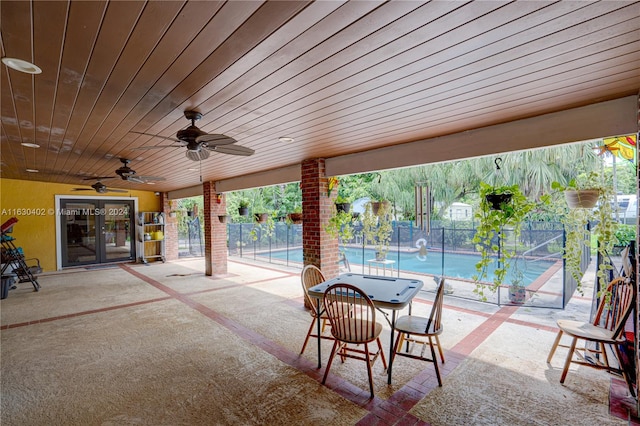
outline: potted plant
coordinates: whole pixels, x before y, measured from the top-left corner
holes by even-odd
[[[265,213],[260,214],[260,220],[257,220],[258,213],[256,216],[256,222],[250,232],[253,241],[257,241],[260,233],[260,235],[265,238],[269,238],[273,235],[275,228],[275,214]]]
[[[297,224],[302,223],[303,219],[302,207],[296,205],[293,212],[289,213],[286,218],[287,222],[294,224]]]
[[[178,204],[176,200],[169,200],[168,204],[169,208],[169,217],[173,218],[177,217],[178,210]]]
[[[619,256],[624,248],[628,246],[631,242],[636,240],[636,230],[635,226],[631,225],[624,224],[620,224],[617,228],[615,235],[616,242],[614,243],[614,247],[612,251],[612,255]]]
[[[365,207],[365,211],[362,219],[364,242],[375,246],[375,252],[376,260],[384,260],[388,251],[393,229],[390,220],[390,203],[387,201],[378,204],[378,211],[374,214],[372,202],[368,202]]]
[[[265,222],[266,224],[270,217],[270,214],[265,212],[261,212],[263,213],[254,213],[254,217],[256,221],[256,222],[264,224]]]
[[[511,267],[511,261],[517,252],[515,246],[521,231],[521,226],[527,215],[535,207],[535,203],[527,198],[521,191],[518,185],[493,186],[481,181],[480,186],[480,200],[479,207],[474,216],[479,222],[476,228],[476,232],[472,241],[476,246],[481,258],[475,265],[477,273],[474,278],[477,284],[474,290],[482,299],[486,299],[484,291],[487,286],[494,293],[504,282]],[[489,278],[490,266],[495,266],[491,278],[492,284],[488,286],[480,282]],[[492,195],[510,194],[510,197],[503,197],[496,203]],[[509,245],[505,243],[509,239],[515,242]]]
[[[390,209],[390,205],[389,201],[385,200],[381,200],[377,201],[373,200],[368,203],[372,206],[371,207],[373,215],[381,215],[385,213],[380,212],[380,210],[382,207],[384,212],[388,212]]]
[[[518,304],[523,304],[526,300],[526,287],[523,285],[524,281],[524,276],[523,272],[519,269],[518,264],[518,258],[513,263],[513,267],[510,281],[508,289],[509,293],[509,299],[511,303]]]
[[[344,212],[348,213],[350,211],[351,205],[350,200],[346,197],[339,195],[338,195],[335,202],[336,208],[338,212]]]
[[[247,216],[248,214],[249,201],[246,199],[241,199],[239,202],[238,207],[238,211],[239,215],[243,216]]]
[[[341,243],[344,244],[353,238],[353,227],[352,222],[353,218],[350,213],[336,210],[336,213],[330,218],[328,223],[325,227],[325,231],[330,235],[334,237],[338,237]]]
[[[598,172],[590,172],[579,175],[565,186],[557,182],[552,182],[552,188],[559,193],[563,193],[566,201],[566,207],[561,207],[561,220],[565,228],[565,244],[564,257],[567,270],[576,281],[578,291],[582,292],[581,282],[583,274],[581,264],[583,250],[591,248],[590,233],[586,228],[589,223],[594,225],[591,230],[597,241],[596,249],[604,258],[611,253],[617,241],[616,234],[619,224],[614,218],[612,203],[613,199],[613,185],[606,184]],[[573,195],[565,195],[572,192],[588,191],[597,192],[598,196],[595,203],[586,203],[577,204],[573,202]],[[609,262],[601,262],[596,274],[602,288],[606,287],[609,273],[612,268]],[[587,206],[594,204],[593,208]],[[576,198],[585,199],[581,196]]]
[[[268,220],[273,220],[277,214],[270,204],[269,200],[264,200],[262,197],[262,191],[260,194],[255,196],[252,205],[252,209],[255,222],[262,224],[267,223]],[[271,217],[273,214],[273,218]]]
[[[598,172],[589,172],[589,173],[581,175],[574,179],[570,180],[568,184],[564,186],[557,182],[552,182],[552,189],[559,190],[563,192],[567,205],[570,209],[579,208],[583,208],[590,209],[595,207],[600,197],[602,187]]]

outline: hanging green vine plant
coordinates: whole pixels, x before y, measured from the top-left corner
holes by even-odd
[[[473,277],[476,284],[474,291],[482,300],[486,300],[485,289],[495,292],[504,282],[511,267],[511,261],[516,253],[515,245],[510,246],[505,244],[507,233],[510,241],[517,241],[521,231],[521,227],[529,212],[533,210],[536,204],[528,199],[521,191],[518,185],[493,186],[481,181],[480,186],[480,205],[474,216],[479,221],[473,241],[482,258],[476,264],[477,274]],[[491,265],[496,265],[491,278],[488,270]],[[491,279],[492,284],[488,285],[482,281]],[[501,201],[495,203],[496,196],[500,196]]]
[[[562,222],[565,228],[565,246],[564,257],[567,270],[577,283],[577,290],[583,295],[582,282],[583,273],[582,266],[582,255],[584,247],[588,250],[591,246],[590,233],[587,229],[587,224],[593,224],[592,231],[597,241],[596,249],[604,259],[609,255],[617,241],[616,234],[619,224],[614,218],[612,203],[614,194],[612,185],[605,183],[601,175],[596,172],[590,172],[573,179],[565,186],[557,182],[552,182],[552,189],[563,195],[567,192],[588,191],[597,193],[597,201],[593,203],[591,207],[579,208],[572,207],[568,197],[562,197],[566,200],[566,207],[562,207]],[[612,268],[611,264],[607,262],[601,262],[596,273],[600,288],[606,288]],[[559,201],[558,205],[565,205]]]

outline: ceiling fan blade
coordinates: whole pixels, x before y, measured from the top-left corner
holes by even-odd
[[[219,134],[207,134],[196,137],[196,142],[201,143],[206,143],[209,147],[213,146],[217,146],[233,144],[237,142],[235,139],[225,135]]]
[[[99,176],[95,177],[86,177],[82,179],[85,180],[94,180],[98,181],[106,179],[111,179],[115,177],[113,176]]]
[[[167,140],[175,141],[176,142],[180,142],[180,140],[176,139],[177,138],[163,136],[159,135],[140,132],[131,131],[131,133],[150,136],[155,137],[161,138]]]
[[[147,176],[137,176],[137,178],[142,180],[145,181],[164,181],[167,179],[163,177]]]
[[[94,191],[94,189],[92,188],[73,188],[72,191]]]
[[[186,145],[159,145],[155,146],[145,146],[133,148],[130,149],[136,150],[151,149],[155,149],[171,147],[180,148],[184,147]]]
[[[255,151],[249,148],[237,145],[227,145],[225,146],[220,146],[208,147],[209,150],[214,152],[233,155],[248,156],[253,155]]]
[[[128,182],[145,183],[145,181],[140,178],[142,177],[134,176],[126,176],[125,180],[130,181]]]

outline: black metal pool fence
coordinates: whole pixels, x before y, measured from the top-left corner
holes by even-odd
[[[449,263],[445,262],[445,254],[459,253],[480,255],[472,241],[475,234],[475,224],[471,222],[432,222],[429,232],[415,227],[412,222],[405,222],[392,222],[393,231],[389,249],[389,259],[393,259],[394,273],[398,276],[412,272],[410,265],[404,265],[401,257],[398,253],[419,251],[422,245],[427,247],[431,261],[440,256],[442,260],[438,275],[456,278],[456,274],[447,274]],[[265,225],[246,223],[228,224],[228,241],[229,255],[295,267],[302,267],[304,262],[300,254],[302,243],[302,225],[296,225],[279,222],[272,229]],[[562,224],[558,222],[528,222],[523,225],[520,236],[516,239],[512,231],[505,230],[502,236],[504,245],[515,249],[520,269],[527,270],[532,263],[543,261],[561,261],[564,244],[564,232]],[[577,287],[577,283],[561,264],[560,278],[554,278],[557,282],[552,291],[541,291],[532,298],[533,292],[528,293],[528,303],[541,307],[564,308]],[[353,238],[348,241],[341,241],[341,247],[362,248],[359,261],[350,263],[365,272],[366,257],[372,257],[363,250],[368,247],[363,240],[361,225],[355,225]],[[456,296],[478,300],[483,300],[473,289],[477,287],[467,280],[466,291],[456,291]],[[484,300],[498,304],[508,303],[506,289]],[[590,263],[590,251],[586,246],[583,255],[582,268],[584,272]],[[498,245],[498,237],[493,241]]]
[[[389,249],[399,251],[418,250],[423,241],[431,252],[455,252],[478,253],[472,240],[475,234],[475,226],[471,222],[463,224],[453,222],[446,225],[439,222],[432,222],[430,232],[415,227],[412,222],[394,222]],[[269,259],[269,252],[296,248],[302,246],[302,225],[277,222],[272,230],[266,225],[247,223],[228,224],[228,240],[229,255],[236,256]],[[515,242],[511,231],[505,229],[503,237],[505,245],[516,248],[516,256],[537,259],[554,257],[560,259],[563,243],[563,228],[560,222],[528,222],[523,225],[521,235]],[[348,241],[341,241],[341,245],[350,246],[365,246],[362,235],[362,225],[355,225],[353,238]],[[291,260],[292,266],[300,262]]]
[[[433,221],[429,232],[418,228],[411,221],[396,221],[392,223],[393,230],[389,250],[389,258],[394,260],[393,274],[399,277],[413,272],[397,253],[409,252],[418,253],[423,244],[428,250],[431,262],[440,255],[442,259],[442,268],[438,270],[438,274],[448,278],[447,264],[444,260],[445,254],[455,253],[479,255],[474,243],[475,226],[473,222]],[[248,223],[228,223],[228,253],[231,258],[235,256],[282,265],[302,268],[304,262],[301,255],[302,243],[302,225],[277,222],[271,228],[268,224]],[[519,266],[526,270],[528,264],[549,260],[549,265],[561,260],[564,243],[564,232],[562,224],[558,222],[528,222],[523,225],[520,237],[516,239],[510,230],[503,231],[503,244],[516,250]],[[562,266],[558,285],[550,292],[543,290],[527,301],[538,307],[565,308],[578,284]],[[360,248],[362,259],[351,263],[354,268],[365,272],[366,259],[365,248],[371,247],[363,241],[362,226],[358,224],[354,228],[354,237],[348,241],[341,241],[340,248]],[[197,256],[205,253],[201,248],[201,241],[189,238],[189,251],[183,255]],[[507,290],[494,295],[485,301],[501,304],[505,303]],[[456,291],[456,296],[478,300],[479,296],[471,291]],[[586,270],[590,262],[590,251],[586,246],[583,255],[582,270]],[[467,282],[467,287],[474,288],[472,283]]]

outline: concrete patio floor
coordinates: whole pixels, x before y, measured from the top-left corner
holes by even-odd
[[[388,385],[380,362],[374,366],[376,397],[370,400],[365,365],[351,360],[333,365],[326,387],[320,384],[325,367],[318,369],[315,343],[309,345],[303,355],[298,355],[311,319],[304,307],[298,269],[230,258],[227,276],[205,277],[203,258],[191,258],[168,263],[110,265],[99,268],[77,268],[39,276],[42,289],[35,293],[30,283],[22,283],[1,302],[2,425],[44,424],[257,424],[485,424],[640,424],[635,415],[635,402],[620,379],[605,372],[572,366],[564,386],[558,383],[565,352],[559,350],[550,366],[545,359],[556,332],[555,321],[560,318],[588,319],[591,306],[589,280],[585,280],[585,296],[574,296],[565,310],[494,305],[445,296],[442,343],[447,361],[442,366],[443,388],[438,388],[432,364],[402,358],[395,361],[393,385]],[[434,293],[423,291],[414,299],[413,312],[419,315],[428,313]],[[383,346],[388,348],[390,328],[383,320]],[[330,349],[330,342],[323,341],[323,367]],[[435,286],[432,280],[424,279],[427,291]]]

